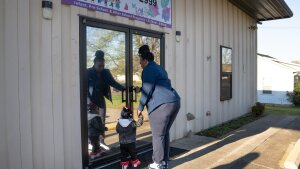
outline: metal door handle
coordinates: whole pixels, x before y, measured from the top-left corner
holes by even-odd
[[[127,89],[123,90],[122,91],[122,103],[127,101],[126,100],[125,98],[124,100],[125,96],[124,98],[124,93],[126,90]]]
[[[133,85],[130,89],[130,94],[131,92],[132,96],[131,102],[136,102],[137,100],[136,101],[137,96],[136,91],[134,86]]]

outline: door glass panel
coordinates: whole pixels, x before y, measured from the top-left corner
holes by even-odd
[[[86,33],[87,41],[87,68],[91,68],[94,64],[95,52],[98,50],[102,50],[104,53],[105,65],[105,69],[109,70],[112,76],[115,81],[124,86],[126,85],[126,70],[125,66],[126,61],[125,40],[126,36],[125,32],[122,32],[99,28],[91,27],[87,27]],[[122,102],[122,92],[115,89],[110,85],[112,101],[109,100],[103,96],[108,89],[100,86],[96,87],[100,93],[97,99],[105,99],[106,106],[105,127],[107,127],[107,131],[105,133],[105,137],[104,142],[111,150],[119,146],[118,140],[118,136],[115,130],[116,123],[120,115],[120,111],[122,110],[122,107],[126,105],[126,102]],[[96,160],[108,154],[111,151],[105,151],[105,147],[101,147],[101,150],[106,152],[103,152],[100,157],[90,158],[91,161]],[[97,77],[101,81],[98,83],[104,86],[108,83],[105,77],[101,73],[101,77],[97,76]],[[91,143],[90,136],[89,138],[89,152],[90,154],[93,148]],[[124,92],[124,100],[126,96]],[[101,143],[101,135],[99,140]],[[88,81],[91,79],[88,77]],[[102,108],[105,110],[105,107]],[[90,133],[90,127],[89,130]]]
[[[139,59],[138,50],[141,46],[146,44],[149,46],[150,50],[154,55],[155,62],[160,65],[160,55],[161,57],[160,50],[160,43],[161,43],[159,38],[157,38],[145,36],[134,34],[132,34],[132,43],[133,65],[132,69],[133,71],[133,76],[132,74],[133,80],[133,86],[137,86],[141,87],[142,85],[141,74],[142,76],[142,67],[140,66]],[[150,133],[150,128],[148,114],[146,107],[145,107],[143,111],[144,119],[144,123],[142,127],[138,128],[137,132],[140,133],[137,138],[137,139],[150,141],[151,139],[147,133],[151,134]],[[134,111],[135,110],[137,110],[141,93],[137,93],[135,97],[137,102],[133,102]],[[134,118],[137,119],[137,117]]]
[[[135,113],[137,109],[140,97],[140,93],[136,94],[131,90],[131,86],[137,86],[141,87],[142,85],[141,77],[142,69],[139,63],[138,48],[145,44],[149,45],[151,51],[154,55],[155,62],[160,65],[161,61],[161,39],[153,37],[134,34],[129,34],[130,29],[118,27],[114,27],[113,29],[123,30],[119,31],[112,30],[107,27],[103,28],[87,26],[86,29],[86,61],[87,69],[92,68],[94,65],[95,51],[102,50],[104,54],[105,63],[104,68],[109,70],[114,80],[128,89],[130,89],[123,92],[115,90],[110,84],[108,88],[111,92],[111,101],[104,97],[107,90],[107,88],[102,86],[108,85],[107,82],[101,73],[96,74],[96,79],[100,80],[96,83],[96,91],[102,91],[97,97],[98,100],[102,100],[102,104],[96,105],[106,111],[104,119],[100,112],[98,113],[104,122],[105,126],[107,129],[104,134],[105,137],[104,142],[109,148],[109,150],[105,150],[105,146],[101,146],[102,153],[97,157],[89,158],[90,165],[101,163],[119,153],[119,139],[115,129],[117,121],[120,117],[120,112],[125,105],[130,105],[133,111],[134,119],[138,120]],[[136,144],[137,148],[149,145],[152,141],[147,109],[145,108],[143,113],[144,117],[144,124],[140,127],[137,128],[137,140]],[[88,139],[88,152],[91,154],[94,147],[91,140],[91,136]],[[88,94],[90,94],[90,74],[87,78],[88,84]],[[88,134],[90,131],[90,126],[88,126]],[[131,52],[132,57],[128,57]],[[88,104],[88,112],[90,106]],[[101,136],[99,141],[101,144]],[[89,116],[87,120],[91,119]],[[125,49],[131,49],[129,51]],[[87,117],[89,114],[87,111]]]

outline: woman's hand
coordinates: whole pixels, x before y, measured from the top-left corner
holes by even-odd
[[[134,89],[136,93],[139,93],[140,91],[140,87],[136,86]]]

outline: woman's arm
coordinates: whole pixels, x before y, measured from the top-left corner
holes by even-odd
[[[109,69],[105,69],[102,71],[105,71],[105,78],[108,84],[109,85],[116,89],[121,91],[125,89],[125,87],[120,84],[116,81],[115,80],[112,75]]]
[[[151,98],[152,96],[152,94],[155,88],[156,79],[156,75],[155,70],[151,70],[150,68],[147,68],[143,70],[142,77],[142,84],[140,101],[138,109],[138,111],[143,111],[144,107]]]

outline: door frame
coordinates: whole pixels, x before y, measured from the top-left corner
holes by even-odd
[[[86,27],[88,26],[95,27],[117,31],[125,32],[125,61],[126,67],[125,65],[126,83],[126,105],[129,103],[132,107],[132,94],[128,94],[129,88],[133,85],[132,76],[133,73],[132,64],[133,55],[132,50],[132,34],[135,34],[145,36],[155,37],[160,39],[160,65],[164,67],[165,65],[165,33],[146,29],[136,27],[123,24],[116,23],[90,17],[79,15],[79,56],[80,90],[80,107],[81,115],[80,113],[81,121],[81,142],[82,162],[83,168],[88,168],[89,164],[88,147],[88,132],[87,114],[86,116],[87,108],[87,91],[84,89],[87,89],[86,64],[86,55],[87,51],[86,46]]]

